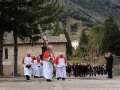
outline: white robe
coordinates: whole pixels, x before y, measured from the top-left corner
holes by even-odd
[[[32,68],[29,68],[29,69],[25,66],[28,65],[32,65],[32,58],[31,57],[27,57],[27,55],[24,59],[24,75],[27,76],[25,75],[31,76],[32,72]]]
[[[39,65],[37,62],[37,60],[34,60],[33,64],[32,65],[32,71],[33,69],[32,73],[33,71],[33,76],[35,76],[39,77],[40,76]]]
[[[43,61],[43,75],[45,79],[52,79],[53,75],[53,65],[48,61]]]
[[[43,62],[41,60],[41,63],[39,65],[39,76],[42,77],[43,77]]]
[[[66,78],[66,67],[64,58],[59,58],[58,63],[56,66],[56,78],[60,78],[58,77],[62,78]]]

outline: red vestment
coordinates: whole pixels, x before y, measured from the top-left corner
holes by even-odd
[[[60,55],[59,56],[58,55],[54,61],[55,64],[57,65],[59,61]],[[65,59],[65,63],[66,65],[67,61],[65,57],[63,55],[64,61]]]
[[[48,60],[49,56],[49,52],[46,50],[43,55],[43,60]]]

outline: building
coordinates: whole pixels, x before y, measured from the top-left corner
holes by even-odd
[[[3,65],[4,75],[8,76],[13,75],[14,61],[14,51],[13,40],[12,33],[7,33],[6,35],[5,33],[4,41],[3,56]],[[23,75],[23,66],[22,61],[24,57],[27,53],[30,53],[32,55],[37,56],[41,54],[42,54],[42,48],[41,48],[43,45],[43,41],[41,40],[37,41],[34,45],[30,45],[32,44],[28,42],[23,42],[22,40],[18,39],[18,73],[19,75]],[[56,36],[52,36],[48,35],[47,38],[48,40],[48,44],[53,47],[53,49],[55,56],[59,54],[60,53],[64,54],[65,56],[66,54],[66,42],[67,42],[65,37],[64,35]]]
[[[113,73],[115,76],[119,76],[120,74],[120,56],[113,55],[114,58],[113,63]]]

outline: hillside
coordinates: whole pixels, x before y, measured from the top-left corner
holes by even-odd
[[[89,21],[91,21],[95,23],[102,23],[108,16],[112,15],[118,24],[120,25],[120,0],[65,0],[65,14],[63,15],[67,16],[71,16],[77,19],[81,19],[81,17],[83,17],[87,19]]]

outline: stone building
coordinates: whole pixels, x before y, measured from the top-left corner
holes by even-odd
[[[113,70],[113,74],[116,76],[120,76],[120,56],[118,56],[114,55]]]
[[[22,40],[18,39],[18,73],[19,75],[23,75],[23,66],[22,61],[24,56],[28,53],[30,53],[32,55],[37,56],[41,54],[42,54],[42,48],[41,48],[43,45],[43,41],[41,40],[37,41],[34,45],[32,45],[28,42],[23,42]],[[14,61],[14,51],[13,42],[13,38],[11,34],[9,32],[9,34],[7,33],[4,38],[4,42],[3,55],[3,63],[4,75],[9,76],[13,75]],[[47,36],[48,42],[49,45],[53,47],[53,50],[56,57],[59,53],[61,53],[65,55],[66,55],[66,39],[64,35],[56,36],[49,36],[51,35]]]

